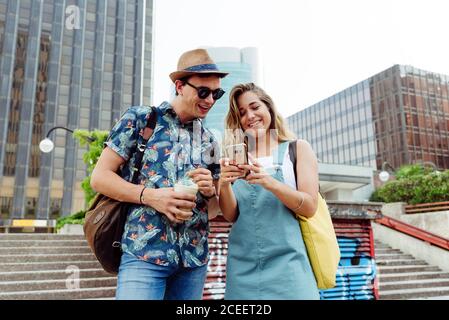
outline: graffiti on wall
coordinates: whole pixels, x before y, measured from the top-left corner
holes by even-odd
[[[337,272],[336,287],[331,289],[319,291],[322,300],[371,300],[377,298],[376,275],[376,266],[374,256],[374,245],[370,220],[364,219],[333,219],[334,226],[341,253],[341,258]],[[211,231],[209,237],[210,260],[208,266],[208,272],[205,286],[203,294],[203,299],[223,299],[225,290],[226,278],[226,260],[228,248],[228,235],[232,225],[222,218],[218,217],[211,221]]]
[[[366,250],[361,250],[363,242],[358,238],[354,238],[343,236],[337,236],[338,241],[341,253],[341,258],[337,272],[336,285],[334,288],[320,291],[321,299],[330,300],[371,300],[375,299],[374,290],[374,286],[376,275],[376,268],[374,259],[366,253]]]

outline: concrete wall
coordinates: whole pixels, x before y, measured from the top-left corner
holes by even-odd
[[[371,195],[374,191],[374,188],[372,184],[370,184],[363,187],[353,190],[353,201],[369,201]]]
[[[444,211],[440,212],[430,212],[418,214],[409,214],[401,216],[401,221],[435,234],[445,238],[449,238],[449,211]]]
[[[445,271],[449,272],[449,251],[440,248],[402,233],[376,223],[372,223],[373,234],[375,239],[387,244],[396,249],[399,249],[405,253],[413,255],[416,258],[424,260],[430,264],[435,265]]]
[[[403,215],[405,211],[405,207],[406,203],[400,202],[396,203],[387,203],[383,205],[382,210],[382,214],[395,219],[401,220],[401,216]]]
[[[330,200],[347,201],[351,201],[355,200],[353,198],[352,190],[346,189],[336,189],[326,193],[324,193],[325,200]]]
[[[386,216],[394,218],[409,224],[440,236],[449,239],[449,211],[429,212],[423,213],[405,214],[404,211],[405,203],[391,203],[389,204],[385,204],[382,209],[382,213]]]
[[[327,200],[349,201],[352,202],[360,202],[369,201],[370,196],[372,193],[373,186],[369,185],[355,190],[344,188],[338,188],[331,191],[325,192],[323,194]]]

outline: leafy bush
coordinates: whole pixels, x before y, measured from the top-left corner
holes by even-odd
[[[106,140],[108,136],[108,131],[104,131],[96,130],[90,132],[86,130],[75,130],[73,136],[79,141],[80,145],[87,145],[88,150],[83,154],[83,160],[87,166],[87,174],[86,178],[82,181],[81,186],[84,191],[87,206],[89,206],[97,193],[91,188],[90,183],[90,177],[93,170],[103,149],[103,145]],[[86,137],[93,137],[96,141],[90,142]]]
[[[87,177],[82,181],[81,186],[84,192],[87,206],[89,206],[96,194],[96,192],[90,187],[90,176],[94,168],[103,149],[103,145],[106,140],[108,135],[108,131],[95,130],[90,132],[86,130],[74,130],[73,137],[77,139],[81,146],[87,145],[87,152],[84,153],[83,158],[84,163],[87,165]],[[84,224],[84,222],[86,211],[82,210],[78,212],[65,217],[61,217],[57,219],[56,226],[57,231],[62,228],[66,224]],[[94,138],[94,141],[90,141],[89,137]]]
[[[56,229],[57,231],[61,229],[65,224],[84,224],[84,222],[86,211],[82,210],[78,212],[68,216],[58,218],[56,224]]]
[[[438,202],[449,201],[449,170],[441,173],[433,172],[429,174],[424,175],[419,178],[417,187],[414,190],[414,197],[410,203],[413,204],[423,203]]]
[[[385,201],[379,194],[379,189],[376,189],[371,195],[369,199],[369,201],[374,202],[385,202]]]
[[[378,193],[381,198],[387,203],[392,202],[404,202],[408,203],[413,197],[413,190],[415,187],[415,182],[408,179],[402,180],[394,180],[387,183],[382,187],[378,189]]]
[[[429,174],[434,171],[433,170],[432,168],[423,166],[418,164],[419,165],[414,164],[416,165],[405,165],[400,167],[395,174],[396,178],[399,180],[411,178],[424,175]]]
[[[426,168],[420,165],[412,165],[408,166],[404,166],[395,173],[397,180],[390,181],[373,193],[372,198],[377,197],[388,203],[391,202],[405,202],[409,204],[416,204],[449,201],[449,170],[442,172],[434,171],[430,168]]]

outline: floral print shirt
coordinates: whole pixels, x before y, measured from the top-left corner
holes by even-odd
[[[188,268],[201,266],[207,263],[209,257],[207,240],[209,232],[207,202],[198,191],[196,203],[191,220],[173,226],[165,215],[156,211],[151,207],[135,204],[131,205],[122,239],[122,250],[133,255],[142,260],[165,266],[177,266],[181,264]],[[169,102],[164,102],[156,109],[157,115],[157,124],[151,137],[148,141],[144,154],[139,179],[139,183],[149,188],[160,188],[171,187],[191,169],[202,167],[210,170],[214,179],[219,179],[219,155],[218,142],[209,130],[204,127],[200,119],[182,124]],[[112,129],[105,144],[119,154],[126,162],[121,169],[121,175],[126,181],[131,181],[131,174],[134,163],[133,150],[146,125],[151,109],[147,106],[133,106],[126,111]]]

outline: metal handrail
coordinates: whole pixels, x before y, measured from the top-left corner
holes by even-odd
[[[442,237],[411,225],[390,217],[384,216],[383,217],[376,219],[375,222],[388,227],[392,229],[403,233],[413,237],[417,239],[421,240],[449,251],[449,239]]]

